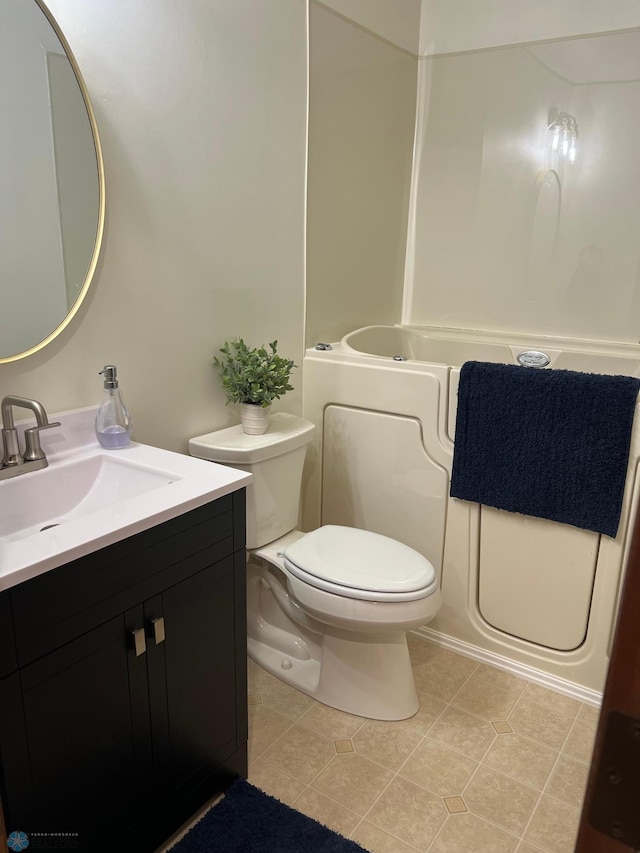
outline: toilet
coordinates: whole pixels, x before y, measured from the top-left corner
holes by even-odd
[[[251,472],[255,477],[247,488],[247,609],[248,651],[251,658],[278,678],[323,703],[349,713],[378,720],[401,720],[416,714],[419,706],[405,633],[432,620],[440,607],[441,597],[436,571],[428,560],[412,548],[374,532],[337,525],[326,525],[305,534],[296,530],[304,457],[315,428],[311,422],[286,413],[272,414],[268,431],[262,435],[245,435],[240,424],[193,438],[188,444],[191,455]]]

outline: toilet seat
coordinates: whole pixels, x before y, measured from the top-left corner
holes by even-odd
[[[305,535],[285,548],[282,554],[285,568],[295,577],[316,588],[343,596],[366,601],[395,602],[419,600],[432,594],[438,586],[436,573],[430,562],[415,550],[391,538],[372,532],[344,526],[326,525]]]

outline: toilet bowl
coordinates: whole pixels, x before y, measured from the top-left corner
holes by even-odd
[[[247,597],[248,655],[278,678],[326,704],[349,713],[380,720],[400,720],[414,715],[419,706],[406,640],[406,631],[425,624],[435,616],[442,601],[435,569],[425,557],[400,542],[373,532],[330,524],[305,534],[295,529],[304,457],[314,429],[312,424],[291,414],[273,414],[268,432],[259,436],[245,435],[239,425],[190,439],[190,454],[253,472],[254,479],[247,489]]]

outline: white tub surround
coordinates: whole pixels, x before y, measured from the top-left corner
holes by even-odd
[[[440,573],[443,604],[429,628],[418,631],[432,640],[469,652],[504,667],[506,661],[565,691],[592,701],[603,686],[620,579],[627,550],[631,507],[637,499],[637,473],[640,456],[640,423],[635,417],[619,530],[614,538],[542,519],[523,516],[448,497],[452,462],[459,369],[466,359],[515,364],[523,352],[544,352],[553,368],[640,376],[640,349],[636,346],[539,337],[397,327],[368,327],[348,334],[329,351],[308,350],[304,361],[305,387],[304,416],[318,426],[317,437],[308,455],[304,484],[303,530],[327,523],[352,525],[391,536],[423,553]]]

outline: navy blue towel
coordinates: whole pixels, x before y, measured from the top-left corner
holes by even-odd
[[[610,376],[560,370],[547,370],[480,362],[466,362],[461,369],[450,496],[498,508],[561,522],[615,537],[618,528],[625,482],[633,420],[640,380],[626,376]]]

